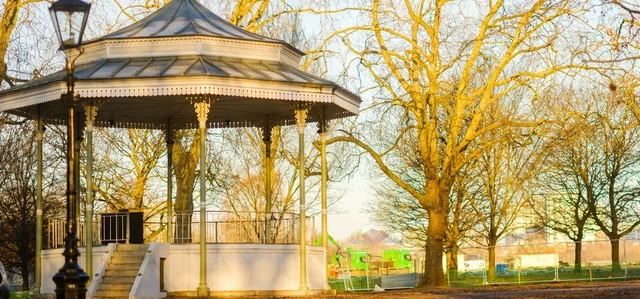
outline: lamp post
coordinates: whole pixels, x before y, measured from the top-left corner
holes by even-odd
[[[78,250],[77,223],[78,189],[79,170],[76,166],[79,162],[79,158],[75,151],[76,139],[80,134],[80,126],[75,122],[79,120],[76,110],[78,99],[74,92],[74,84],[76,79],[73,75],[75,59],[66,58],[67,84],[67,91],[63,96],[63,100],[68,109],[67,134],[67,173],[67,203],[65,249],[63,253],[65,260],[65,265],[52,277],[56,285],[56,298],[86,298],[86,284],[89,278],[88,276],[77,263],[80,254]],[[59,0],[51,5],[50,12],[60,46],[59,50],[66,50],[78,48],[81,44],[91,4],[80,0]]]

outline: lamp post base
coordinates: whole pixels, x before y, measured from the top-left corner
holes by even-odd
[[[208,286],[204,285],[200,285],[197,289],[197,296],[200,297],[209,297],[210,293],[210,289]]]
[[[68,263],[53,276],[53,280],[56,285],[55,294],[56,292],[56,298],[74,299],[78,298],[82,299],[86,298],[86,290],[87,292],[86,284],[90,277],[76,264]]]

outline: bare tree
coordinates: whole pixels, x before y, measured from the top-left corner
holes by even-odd
[[[123,209],[146,210],[157,205],[160,200],[159,194],[150,194],[150,181],[159,176],[154,171],[160,160],[166,153],[166,148],[162,134],[151,130],[101,128],[96,131],[95,145],[98,153],[94,163],[96,171],[94,181],[94,188],[100,196],[100,200],[106,204],[105,211],[116,212]]]
[[[4,233],[0,234],[0,255],[8,272],[20,276],[22,280],[22,289],[28,292],[35,270],[35,260],[36,254],[34,245],[36,237],[36,203],[37,185],[35,136],[32,124],[27,121],[21,124],[0,125],[0,230]],[[55,187],[61,185],[61,179],[51,172],[43,178],[44,189],[42,210],[44,222],[53,217],[58,217],[63,214],[63,192]],[[45,160],[50,161],[51,156],[45,156]],[[47,240],[46,230],[43,230],[45,240]]]
[[[133,212],[144,212],[144,222],[159,222],[160,217],[165,214],[166,202],[166,193],[157,190],[158,185],[165,176],[157,170],[162,165],[161,160],[166,155],[165,139],[161,132],[145,129],[98,128],[95,132],[94,145],[96,154],[94,156],[93,189],[96,194],[95,202],[104,204],[93,204],[94,210],[101,212],[118,212],[122,210],[127,210]],[[165,229],[162,225],[146,237],[150,240]],[[86,177],[85,167],[86,163],[82,163],[81,170]],[[81,179],[83,190],[86,190],[85,181]],[[81,155],[82,160],[86,160],[86,155]],[[80,197],[85,200],[84,196]]]
[[[417,200],[428,211],[427,265],[423,285],[440,286],[445,284],[441,264],[446,232],[446,223],[450,208],[449,197],[460,170],[464,165],[480,156],[493,143],[488,139],[479,137],[504,126],[531,126],[528,120],[513,118],[487,120],[488,110],[495,102],[518,101],[522,110],[531,109],[529,103],[538,97],[539,80],[576,66],[570,60],[572,47],[563,31],[582,12],[583,6],[573,1],[531,1],[514,3],[506,1],[482,2],[435,1],[402,2],[374,0],[364,5],[372,8],[359,16],[360,23],[336,31],[329,39],[335,35],[350,51],[346,61],[354,61],[348,69],[350,77],[365,76],[374,84],[362,86],[372,96],[369,116],[361,116],[359,125],[342,136],[332,138],[329,142],[350,142],[356,144],[369,154],[383,173],[398,186]],[[417,187],[404,177],[405,165],[398,158],[403,149],[402,141],[410,138],[417,139],[418,160],[424,183]],[[561,54],[556,51],[561,48],[567,49]],[[468,10],[462,7],[476,4]]]
[[[532,130],[516,128],[504,128],[490,132],[480,138],[497,141],[491,148],[487,149],[475,160],[470,163],[468,173],[476,179],[474,184],[470,184],[468,191],[470,204],[478,220],[476,233],[483,238],[488,251],[488,276],[490,280],[495,279],[496,271],[496,246],[498,242],[517,228],[518,221],[524,217],[523,208],[528,200],[535,192],[532,180],[538,173],[540,162],[546,154],[543,148],[543,139],[532,135]],[[493,109],[492,115],[487,117],[490,122],[496,121],[492,118],[507,118],[504,111],[497,111],[499,109]]]
[[[609,238],[611,245],[611,257],[614,271],[620,271],[619,242],[620,238],[633,231],[640,223],[640,204],[636,199],[640,191],[637,185],[639,179],[636,170],[640,162],[640,128],[634,114],[621,104],[625,100],[616,100],[616,97],[624,97],[624,94],[592,93],[592,101],[600,101],[593,114],[589,115],[588,120],[596,130],[591,133],[600,156],[598,160],[600,166],[599,182],[602,186],[603,191],[599,197],[594,197],[589,203],[589,208],[593,219],[602,232]],[[607,99],[604,103],[601,99]]]
[[[551,104],[550,111],[555,111],[553,118],[554,127],[546,135],[550,147],[549,152],[553,153],[548,158],[538,178],[540,190],[539,194],[531,198],[530,208],[537,216],[541,224],[550,229],[567,237],[575,243],[574,256],[574,272],[580,273],[582,269],[582,241],[585,234],[590,231],[593,224],[589,203],[602,196],[604,190],[600,180],[602,164],[599,160],[601,155],[594,143],[593,134],[596,129],[595,124],[589,122],[589,115],[594,112],[591,103],[582,99],[587,97],[579,96],[580,92],[576,90],[562,92],[561,100]]]
[[[299,185],[298,173],[299,165],[296,143],[297,132],[288,127],[273,127],[271,137],[271,174],[265,174],[267,160],[265,156],[265,144],[262,131],[250,128],[227,130],[222,134],[224,141],[220,142],[224,154],[219,162],[227,166],[224,171],[233,173],[232,183],[227,185],[223,188],[219,205],[224,209],[229,209],[233,211],[252,212],[258,213],[263,217],[275,217],[275,224],[279,229],[285,213],[291,213],[295,211],[298,203]],[[319,150],[314,149],[307,151],[304,162],[307,191],[307,208],[310,216],[320,212],[320,155]],[[328,186],[343,179],[353,167],[348,150],[336,146],[328,155]],[[266,175],[271,175],[271,203],[266,203]],[[342,194],[338,191],[333,190],[328,193],[329,206],[339,199]],[[306,143],[312,143],[316,137],[314,134],[306,134]]]
[[[369,205],[367,211],[371,216],[373,221],[385,227],[389,232],[400,234],[407,243],[421,246],[426,242],[427,236],[427,231],[428,215],[426,210],[412,197],[395,188],[381,189],[383,188],[377,188],[374,200]]]
[[[35,30],[30,27],[38,22],[28,18],[33,19],[33,15],[40,13],[34,9],[36,3],[44,1],[40,0],[6,0],[0,9],[0,43],[0,87],[14,86],[15,84],[25,82],[38,75],[41,71],[35,68],[27,70],[26,67],[33,67],[34,63],[41,58],[41,53],[34,53],[26,54],[30,49],[20,48],[23,44],[11,42],[20,36],[30,34],[34,39],[45,35],[42,31]]]

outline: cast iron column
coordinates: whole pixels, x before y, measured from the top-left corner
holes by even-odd
[[[93,246],[93,185],[93,144],[92,139],[93,127],[98,108],[90,103],[89,105],[85,106],[86,123],[86,142],[87,160],[86,171],[87,175],[86,180],[86,200],[85,223],[86,260],[86,271],[89,275],[89,282],[92,278],[93,269],[92,265],[93,257]]]
[[[297,122],[297,126],[299,137],[299,176],[300,200],[299,204],[300,214],[300,262],[300,290],[308,290],[309,288],[307,284],[306,249],[306,217],[305,194],[305,171],[304,136],[304,131],[308,109],[295,110],[295,115]]]
[[[207,273],[206,262],[207,258],[206,253],[206,182],[205,178],[206,170],[206,122],[207,122],[210,105],[209,100],[202,100],[199,102],[194,103],[199,122],[200,144],[200,282],[197,291],[198,297],[209,296],[210,289],[207,285]]]
[[[172,179],[173,175],[173,161],[172,163],[173,146],[174,142],[173,137],[173,131],[170,119],[167,124],[166,136],[167,146],[167,203],[166,201],[167,209],[167,223],[166,242],[171,244],[173,242],[172,237],[173,203]]]
[[[326,261],[328,242],[327,243],[328,236],[327,223],[328,225],[327,214],[327,169],[326,150],[327,124],[325,120],[324,115],[322,115],[322,119],[318,122],[320,139],[321,159],[321,213],[322,218],[321,231],[321,238],[322,246],[324,250],[324,256]],[[324,267],[324,271],[325,289],[329,288],[328,282],[327,267]]]
[[[265,190],[266,204],[264,216],[265,220],[265,243],[274,243],[275,237],[271,235],[275,233],[271,231],[271,225],[272,225],[270,217],[272,208],[271,181],[271,143],[271,135],[272,129],[270,125],[267,117],[266,123],[263,130],[263,141],[265,145]]]
[[[37,133],[37,186],[36,209],[36,264],[35,283],[34,294],[40,294],[41,286],[41,276],[42,264],[41,260],[42,242],[42,221],[43,217],[42,204],[42,187],[43,165],[43,135],[44,131],[43,122],[40,113],[40,106],[38,106],[38,117],[36,125]]]

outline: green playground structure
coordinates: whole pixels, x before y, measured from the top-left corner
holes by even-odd
[[[335,254],[333,254],[329,263],[331,265],[337,265],[344,269],[346,265],[352,271],[366,271],[372,269],[370,265],[371,262],[376,259],[379,261],[380,256],[375,256],[366,250],[356,250],[351,248],[347,248],[343,250],[337,241],[328,234],[327,238],[333,245],[337,247]],[[385,249],[382,254],[382,260],[389,268],[398,269],[406,269],[410,272],[413,272],[413,259],[411,253],[408,249]],[[315,243],[316,247],[321,245],[321,239],[317,239]]]
[[[408,249],[388,249],[383,251],[383,261],[391,262],[391,268],[400,269],[407,269],[411,272],[413,272],[413,261],[411,253]]]

